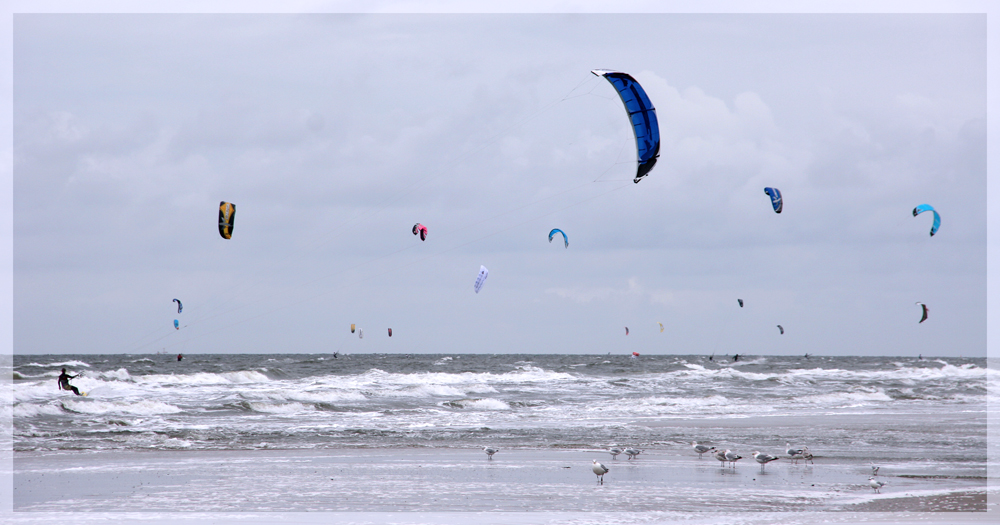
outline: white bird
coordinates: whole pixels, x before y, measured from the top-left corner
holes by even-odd
[[[613,447],[609,449],[609,453],[611,454],[612,458],[616,460],[618,455],[622,453],[622,449],[617,447]]]
[[[767,463],[771,461],[778,460],[779,458],[778,456],[774,456],[763,454],[758,451],[754,451],[752,455],[757,462],[760,463],[762,472],[764,471],[764,467]]]
[[[879,493],[882,486],[886,485],[886,483],[881,481],[876,480],[872,477],[869,477],[869,483],[870,487],[877,493]]]
[[[595,459],[592,463],[592,469],[594,473],[598,476],[598,482],[603,485],[603,475],[610,471],[609,469]]]
[[[488,457],[488,459],[492,459],[493,455],[500,450],[499,448],[489,447],[484,447],[484,450]]]
[[[726,460],[730,462],[735,469],[736,460],[737,461],[743,457],[738,455],[738,454],[727,449],[725,453]]]
[[[725,463],[727,460],[726,455],[726,451],[720,450],[716,450],[716,451],[713,455],[713,457],[721,462]]]
[[[696,442],[692,442],[692,446],[695,451],[699,453],[699,457],[703,457],[703,454],[710,451],[715,450],[715,447],[709,447],[704,445],[700,445]]]
[[[628,457],[629,460],[633,459],[641,453],[641,450],[629,447],[624,450],[624,452]]]
[[[872,473],[872,475],[873,477],[878,475],[878,472],[880,468],[879,466],[871,465]]]
[[[791,447],[790,443],[786,443],[786,453],[790,456],[794,456],[801,455],[804,451],[804,449],[796,449]]]

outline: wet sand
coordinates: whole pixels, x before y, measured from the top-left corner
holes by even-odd
[[[700,512],[755,516],[813,513],[838,521],[846,514],[859,513],[873,519],[884,513],[938,512],[987,515],[986,478],[974,476],[909,476],[902,472],[878,477],[889,484],[877,495],[867,486],[867,465],[843,465],[830,458],[817,458],[815,465],[795,465],[784,459],[768,464],[763,474],[747,452],[735,469],[723,467],[714,459],[670,447],[645,450],[638,458],[613,460],[601,450],[502,450],[490,461],[481,450],[453,449],[353,449],[305,450],[100,452],[47,454],[17,453],[14,462],[14,514],[25,517],[56,511],[173,513],[178,512],[445,512],[561,513],[566,518],[579,512],[590,517],[608,511],[650,517],[662,512],[688,523]],[[601,486],[589,466],[594,458],[611,468]]]

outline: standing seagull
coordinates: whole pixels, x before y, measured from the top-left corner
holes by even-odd
[[[806,446],[803,450],[802,457],[805,461],[807,461],[812,464],[814,464],[813,459],[813,455]]]
[[[881,481],[876,480],[872,477],[869,477],[869,483],[870,487],[877,493],[879,493],[882,486],[886,485],[886,483]]]
[[[726,455],[726,451],[720,450],[716,450],[716,451],[713,455],[713,457],[723,463],[727,461]]]
[[[752,455],[757,462],[761,465],[761,472],[764,472],[764,468],[766,464],[771,461],[778,460],[779,458],[778,456],[774,456],[763,454],[758,451],[754,451]]]
[[[614,460],[618,459],[617,458],[617,455],[621,454],[623,452],[621,448],[615,447],[609,448],[609,452]]]
[[[879,466],[871,465],[872,472],[872,476],[874,477],[878,475],[878,472],[880,468]]]
[[[628,457],[629,460],[633,459],[641,453],[641,450],[634,448],[629,447],[624,450],[624,452]]]
[[[491,460],[493,455],[500,450],[499,448],[489,447],[484,447],[484,450],[490,460]]]
[[[708,447],[704,445],[700,445],[696,442],[692,442],[692,446],[697,453],[699,453],[699,457],[703,457],[703,454],[710,451],[715,450],[715,447]]]
[[[598,480],[599,484],[603,485],[603,475],[610,471],[609,469],[595,459],[592,463],[592,469],[594,473],[598,476]]]
[[[725,452],[725,456],[726,460],[732,464],[732,468],[734,468],[737,461],[743,457],[738,455],[738,454],[727,449]]]
[[[800,456],[805,451],[802,449],[796,449],[791,447],[790,443],[786,443],[786,453],[790,456]]]

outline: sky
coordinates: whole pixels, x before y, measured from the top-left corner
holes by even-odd
[[[987,351],[987,34],[985,14],[54,14],[13,16],[13,353],[572,353],[985,356]],[[589,72],[596,68],[626,71],[639,81],[656,107],[662,141],[659,161],[648,177],[635,185],[635,142],[621,102],[609,83]],[[237,206],[233,239],[222,239],[216,226],[220,200]],[[941,212],[942,228],[931,238],[930,217],[910,213],[924,202]],[[773,212],[764,187],[779,187],[785,199],[781,215]],[[491,272],[480,294],[472,289],[481,264]],[[546,237],[553,227],[569,234],[569,248]],[[430,230],[423,243],[410,230],[418,221]],[[920,324],[920,301],[929,307],[929,319]]]

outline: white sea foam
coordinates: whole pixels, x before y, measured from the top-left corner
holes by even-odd
[[[67,410],[78,413],[89,414],[118,414],[141,415],[153,415],[179,413],[182,409],[173,405],[151,400],[142,400],[133,402],[123,401],[113,401],[107,402],[103,401],[83,400],[78,401],[74,399],[61,401],[62,406]]]
[[[39,367],[43,368],[56,367],[91,367],[91,365],[81,361],[71,360],[70,361],[49,363],[47,364],[42,364],[34,362],[19,366],[28,367]]]
[[[237,371],[235,372],[214,373],[202,372],[191,374],[154,374],[134,377],[133,379],[138,383],[166,385],[198,385],[231,384],[260,383],[271,381],[266,375],[256,371]]]
[[[278,403],[280,404],[268,403],[252,402],[248,404],[252,411],[276,414],[293,414],[305,411],[311,411],[316,409],[311,405],[305,405],[301,403]]]
[[[14,406],[12,411],[13,417],[35,417],[41,415],[61,415],[63,412],[62,407],[49,404],[17,403]]]

